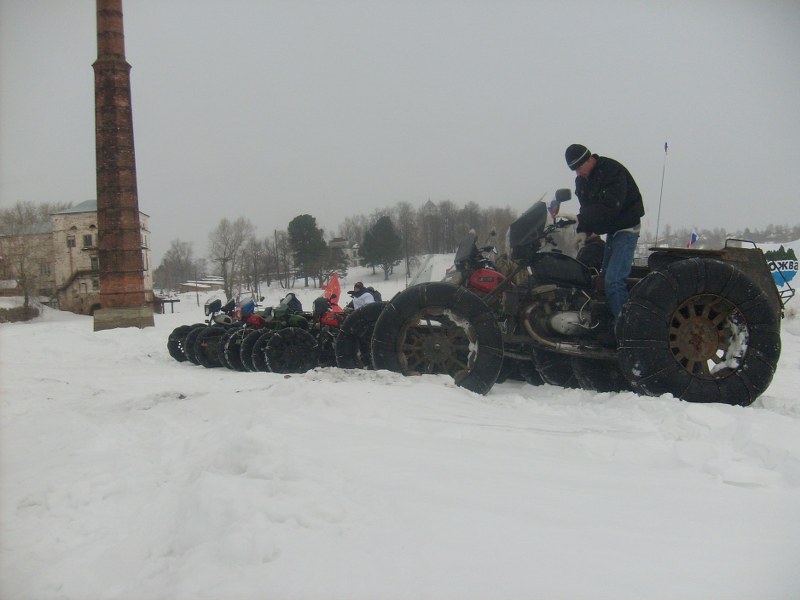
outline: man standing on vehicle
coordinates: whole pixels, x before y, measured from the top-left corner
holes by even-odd
[[[355,283],[353,290],[348,292],[349,295],[353,296],[353,300],[350,303],[355,310],[365,305],[375,301],[372,295],[364,286],[362,282],[359,281]]]
[[[645,213],[641,194],[636,183],[628,170],[618,161],[591,153],[584,145],[572,144],[566,149],[565,156],[568,167],[576,173],[576,194],[580,203],[577,232],[588,234],[607,234],[602,269],[609,307],[616,321],[628,297],[626,279],[630,273],[641,226],[641,218]]]

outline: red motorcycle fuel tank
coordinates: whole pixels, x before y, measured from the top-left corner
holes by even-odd
[[[493,291],[505,278],[505,276],[496,271],[489,269],[483,268],[477,270],[471,274],[468,287],[471,289],[481,292],[486,293]]]

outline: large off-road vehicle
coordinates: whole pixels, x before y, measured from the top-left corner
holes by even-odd
[[[510,225],[508,241],[513,270],[502,273],[488,262],[473,233],[461,242],[455,258],[456,276],[453,281],[421,284],[405,289],[388,302],[375,323],[371,344],[372,365],[406,374],[449,373],[458,385],[484,395],[515,366],[530,380],[606,391],[628,389],[647,395],[671,394],[683,400],[749,405],[769,386],[780,355],[780,322],[787,297],[779,295],[761,249],[730,242],[721,251],[654,247],[646,266],[634,266],[629,280],[630,298],[615,326],[597,271],[561,252],[540,250],[553,233],[576,222],[570,219],[551,217],[545,202],[539,201]],[[571,197],[570,189],[559,190],[554,200],[559,204]]]

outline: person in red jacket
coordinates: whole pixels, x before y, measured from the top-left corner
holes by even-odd
[[[572,144],[566,149],[565,156],[568,167],[576,173],[576,195],[580,203],[577,229],[579,233],[607,235],[603,259],[602,270],[609,307],[616,321],[628,297],[626,279],[630,273],[639,236],[644,208],[641,194],[635,181],[629,171],[620,163],[613,159],[592,154],[587,147],[579,144]]]

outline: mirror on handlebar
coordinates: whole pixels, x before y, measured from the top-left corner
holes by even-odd
[[[572,198],[571,190],[567,188],[562,188],[557,190],[548,207],[548,211],[555,225],[557,215],[559,214],[560,208],[560,204]]]

